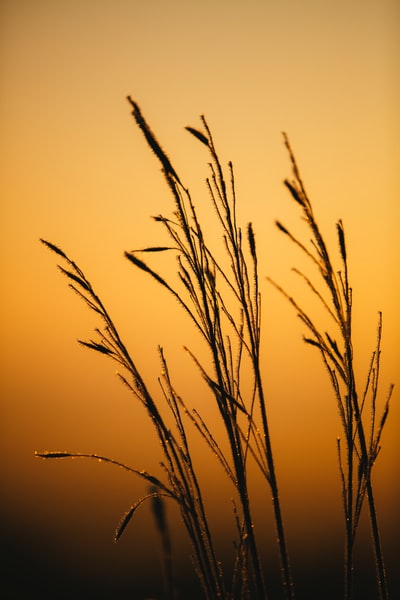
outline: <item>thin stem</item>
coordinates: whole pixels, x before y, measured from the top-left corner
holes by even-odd
[[[298,246],[317,268],[330,297],[330,304],[308,278],[298,271],[339,329],[340,335],[340,345],[335,341],[334,336],[326,333],[327,344],[325,338],[306,313],[284,290],[274,284],[292,304],[303,322],[312,334],[312,338],[305,338],[306,342],[317,347],[320,351],[328,371],[338,404],[345,436],[347,459],[345,467],[342,462],[340,444],[338,446],[339,465],[344,503],[345,523],[345,599],[350,600],[353,596],[354,546],[360,513],[365,493],[367,493],[377,573],[377,583],[381,600],[387,600],[388,596],[386,579],[371,477],[371,471],[377,455],[377,446],[374,433],[377,389],[379,373],[379,363],[381,328],[381,320],[378,329],[378,341],[368,374],[366,390],[360,408],[356,388],[352,339],[352,291],[349,281],[346,244],[343,224],[340,219],[336,225],[343,272],[336,276],[326,244],[315,219],[311,203],[308,197],[292,150],[285,133],[284,140],[293,167],[294,181],[285,181],[286,186],[297,204],[301,206],[305,220],[312,233],[311,250],[293,236],[281,223],[277,223],[279,230]],[[371,431],[369,443],[367,440],[362,413],[371,376],[373,377],[371,411]],[[388,411],[388,399],[381,419],[382,425],[379,430],[379,439]],[[376,359],[376,366],[373,374],[374,355]],[[359,480],[355,489],[354,483],[357,476]]]

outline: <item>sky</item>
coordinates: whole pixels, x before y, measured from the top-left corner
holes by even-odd
[[[200,114],[206,116],[223,163],[234,162],[239,218],[245,227],[252,220],[256,234],[263,299],[264,361],[271,425],[292,560],[308,586],[316,569],[323,574],[341,561],[343,523],[335,440],[341,433],[335,402],[318,356],[302,343],[303,329],[291,308],[266,281],[268,275],[302,299],[304,292],[290,269],[302,259],[274,225],[276,219],[303,235],[299,212],[281,182],[292,173],[281,132],[290,138],[320,226],[336,252],[335,222],[344,220],[354,301],[354,344],[360,381],[364,381],[375,339],[378,310],[383,312],[381,402],[391,382],[398,386],[400,321],[399,242],[399,7],[394,0],[356,0],[331,2],[250,0],[93,1],[0,0],[1,253],[2,289],[1,415],[2,525],[12,575],[17,561],[25,567],[15,574],[15,584],[40,588],[46,578],[49,585],[111,586],[115,598],[133,589],[156,594],[160,569],[148,570],[159,550],[150,512],[144,510],[116,547],[111,538],[120,516],[146,490],[118,468],[81,461],[44,462],[34,458],[34,450],[69,450],[104,454],[150,471],[159,467],[158,447],[144,414],[114,376],[114,365],[76,345],[76,338],[88,339],[97,322],[70,292],[55,267],[56,261],[38,241],[42,237],[58,245],[80,264],[119,325],[150,385],[156,387],[160,366],[156,348],[161,343],[175,370],[177,384],[194,404],[199,403],[218,431],[218,422],[195,380],[200,377],[182,348],[186,345],[201,352],[200,342],[174,302],[123,258],[123,251],[159,244],[160,228],[150,216],[172,212],[172,202],[156,160],[134,122],[126,96],[135,98],[194,198],[213,236],[215,232],[205,184],[208,158],[202,146],[183,129],[188,125],[200,128]],[[378,511],[391,574],[399,554],[399,399],[397,387],[375,470]],[[210,500],[211,520],[223,539],[224,506],[219,471],[196,449]],[[177,525],[175,542],[178,556],[187,556],[187,540]],[[179,568],[182,579],[190,568],[183,558]]]

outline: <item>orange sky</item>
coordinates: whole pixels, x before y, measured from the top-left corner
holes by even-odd
[[[89,578],[124,579],[133,561],[140,573],[146,527],[153,527],[145,510],[116,552],[111,539],[117,519],[144,490],[125,474],[97,464],[48,464],[33,459],[34,450],[52,449],[101,452],[145,469],[157,468],[158,456],[152,449],[144,416],[113,376],[114,367],[76,346],[75,338],[90,337],[95,321],[71,294],[38,239],[43,236],[65,249],[83,268],[114,315],[147,377],[154,383],[159,372],[157,344],[163,344],[184,393],[192,393],[195,372],[181,346],[198,344],[174,303],[122,258],[123,251],[157,243],[160,228],[148,217],[171,210],[172,205],[158,165],[131,118],[126,94],[136,99],[200,207],[208,204],[203,178],[208,174],[204,149],[183,130],[185,125],[199,126],[199,114],[206,114],[223,161],[234,161],[240,218],[254,223],[260,256],[265,328],[265,370],[283,501],[287,508],[288,537],[299,557],[311,520],[316,526],[309,543],[317,553],[326,546],[326,536],[342,526],[335,444],[340,431],[336,408],[317,356],[301,342],[302,329],[290,308],[265,282],[268,274],[295,293],[299,283],[289,272],[299,256],[273,226],[276,218],[300,232],[299,215],[281,182],[291,171],[280,132],[288,132],[321,226],[336,249],[334,223],[341,217],[345,223],[354,291],[355,344],[360,374],[365,374],[375,339],[377,311],[383,310],[382,394],[399,377],[399,179],[399,10],[395,0],[319,2],[271,1],[98,1],[2,0],[0,6],[1,245],[2,293],[2,448],[3,514],[14,543],[29,554],[74,571],[93,554]],[[391,562],[395,554],[395,511],[399,499],[399,403],[396,389],[376,473],[379,489],[378,501]],[[53,557],[60,550],[61,564]]]

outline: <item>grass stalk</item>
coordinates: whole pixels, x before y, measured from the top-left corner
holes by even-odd
[[[147,141],[161,163],[164,175],[175,200],[177,222],[161,216],[157,217],[165,226],[179,254],[180,278],[189,294],[189,304],[177,290],[171,291],[179,300],[202,334],[210,350],[214,371],[213,376],[205,375],[205,370],[200,369],[215,397],[229,442],[234,475],[243,513],[247,546],[249,550],[254,580],[253,596],[262,598],[266,595],[248,493],[247,472],[246,463],[251,443],[250,438],[254,433],[254,401],[257,396],[261,415],[267,479],[272,491],[274,510],[283,571],[285,598],[292,598],[293,590],[288,555],[286,547],[277,481],[275,471],[259,362],[260,326],[260,312],[261,300],[258,287],[257,258],[254,233],[251,223],[246,230],[249,249],[249,260],[244,255],[242,232],[236,221],[236,198],[233,169],[229,162],[230,185],[226,180],[207,121],[202,117],[203,132],[188,126],[188,131],[208,148],[211,159],[211,176],[207,181],[210,197],[221,227],[225,248],[231,263],[231,278],[218,263],[214,253],[208,247],[189,192],[182,184],[180,178],[149,127],[138,106],[132,99],[128,98],[133,109],[132,113]],[[231,338],[224,332],[230,323],[239,346],[238,362],[240,364],[243,348],[251,359],[254,381],[254,394],[249,404],[244,405],[238,389],[239,368],[235,371],[232,367],[232,349]],[[238,408],[248,416],[248,429],[244,439],[238,420]],[[242,316],[240,325],[227,307],[233,300],[238,307],[238,311]],[[231,295],[230,301],[226,300],[218,283],[218,277],[227,285]],[[140,267],[137,261],[137,252],[131,252],[126,256]],[[160,283],[160,277],[146,265],[145,269]],[[170,284],[162,284],[170,291]],[[250,270],[254,283],[250,283]],[[251,446],[250,455],[256,453]]]
[[[162,457],[162,477],[125,465],[117,460],[92,454],[64,452],[37,452],[37,456],[44,459],[92,458],[120,466],[150,486],[149,492],[135,501],[122,518],[113,537],[117,542],[139,508],[147,502],[151,503],[162,546],[166,596],[172,600],[176,594],[172,565],[172,547],[164,511],[165,500],[176,502],[192,546],[194,568],[207,600],[267,600],[270,588],[262,569],[262,559],[253,518],[253,500],[249,492],[249,461],[257,466],[271,495],[281,569],[282,594],[286,600],[294,600],[295,596],[284,526],[260,361],[261,335],[261,294],[259,288],[258,261],[255,233],[251,223],[243,230],[237,222],[235,178],[232,163],[223,169],[207,120],[201,116],[202,131],[188,126],[187,131],[208,150],[210,173],[206,185],[223,243],[223,253],[210,244],[191,195],[155,136],[136,102],[128,97],[133,116],[148,145],[157,158],[173,200],[173,215],[154,217],[167,235],[169,244],[124,252],[126,259],[174,297],[201,337],[208,352],[209,366],[205,366],[189,349],[185,348],[199,371],[218,410],[228,448],[218,439],[197,407],[190,407],[175,389],[163,347],[158,348],[162,374],[158,379],[159,395],[152,394],[106,308],[80,267],[57,245],[42,239],[42,243],[57,256],[61,273],[66,277],[71,288],[101,322],[92,340],[78,340],[81,345],[114,361],[119,367],[118,377],[145,409],[160,442]],[[340,271],[334,268],[327,245],[316,220],[287,136],[284,140],[291,160],[294,180],[284,182],[298,206],[311,233],[311,247],[299,240],[278,221],[277,226],[314,265],[321,281],[317,286],[301,270],[293,269],[327,312],[332,329],[328,332],[315,323],[310,313],[276,283],[271,282],[290,302],[307,330],[306,343],[318,349],[328,374],[340,414],[343,438],[336,440],[345,526],[344,600],[353,600],[354,550],[360,516],[366,497],[371,526],[379,599],[388,600],[388,590],[372,480],[372,470],[380,450],[382,434],[389,410],[393,386],[389,390],[380,420],[377,411],[383,315],[379,314],[376,348],[372,355],[363,394],[359,398],[354,366],[352,323],[353,302],[348,270],[347,253],[343,223],[339,220],[336,225],[341,264]],[[216,554],[201,485],[192,455],[188,424],[194,427],[219,463],[234,490],[232,515],[238,536],[233,549],[233,577],[229,583]],[[172,255],[177,261],[176,282],[160,274],[147,262],[161,253]],[[243,385],[245,371],[251,375],[251,385]]]
[[[294,596],[286,545],[259,361],[261,319],[261,298],[258,286],[257,257],[254,231],[249,223],[246,238],[236,221],[236,197],[233,168],[229,162],[230,183],[227,182],[206,119],[202,117],[204,132],[188,127],[188,131],[209,150],[211,175],[206,183],[219,223],[230,269],[226,270],[208,245],[191,196],[145,119],[137,103],[128,98],[135,121],[159,161],[175,207],[172,218],[159,215],[154,219],[165,228],[171,242],[168,246],[151,247],[125,253],[126,258],[136,267],[147,274],[176,299],[199,331],[209,351],[212,369],[207,369],[189,351],[216,402],[229,444],[230,456],[226,455],[197,409],[190,411],[173,387],[163,349],[159,349],[163,375],[159,380],[162,396],[173,422],[173,429],[161,414],[157,399],[152,396],[105,307],[81,269],[59,248],[46,240],[41,241],[61,259],[60,271],[68,278],[70,286],[102,322],[103,327],[95,329],[97,338],[79,342],[84,346],[114,360],[122,369],[119,378],[144,406],[156,430],[164,457],[163,467],[167,478],[165,482],[145,472],[128,469],[145,478],[154,488],[152,492],[135,503],[124,516],[115,537],[119,538],[139,506],[148,500],[159,504],[163,495],[178,503],[183,521],[192,543],[195,567],[206,597],[210,599],[229,597],[219,562],[216,557],[200,486],[192,460],[184,416],[197,428],[221,464],[237,492],[241,514],[236,516],[240,522],[236,559],[241,568],[235,571],[233,587],[241,590],[241,598],[268,598],[256,536],[248,485],[248,460],[254,459],[271,490],[282,565],[284,595],[287,600],[291,600]],[[156,255],[160,252],[173,253],[177,258],[179,288],[157,273],[142,257]],[[241,383],[241,374],[249,360],[253,375],[252,391],[244,393]],[[37,454],[43,458],[62,458],[73,454],[56,452]],[[260,412],[262,436],[258,432],[256,412]],[[167,578],[169,593],[172,593],[171,573]],[[167,541],[164,537],[165,557],[169,552]]]
[[[380,423],[376,431],[376,400],[378,389],[382,316],[379,312],[378,336],[377,345],[372,358],[363,400],[360,406],[354,371],[354,357],[352,333],[352,289],[349,283],[347,255],[344,230],[342,221],[337,222],[337,232],[342,269],[336,273],[330,258],[327,245],[315,219],[312,206],[303,184],[296,160],[286,135],[283,135],[292,165],[294,180],[286,180],[285,184],[295,202],[301,207],[303,217],[311,232],[311,250],[289,232],[285,226],[277,222],[278,228],[311,260],[320,276],[328,296],[328,300],[304,274],[297,269],[293,270],[300,275],[328,313],[339,337],[337,342],[333,333],[324,332],[313,321],[308,312],[298,305],[296,301],[278,285],[270,280],[275,286],[290,302],[311,335],[303,338],[305,342],[319,349],[333,388],[341,417],[346,445],[346,465],[343,464],[340,440],[338,440],[338,455],[343,497],[345,524],[345,600],[351,600],[353,596],[354,548],[359,519],[365,495],[367,495],[377,577],[377,587],[380,600],[388,600],[388,591],[371,475],[372,469],[378,454],[381,436],[388,412],[393,386],[390,387]],[[365,419],[365,401],[369,387],[372,400],[370,410],[371,430],[367,439]]]
[[[207,599],[216,600],[224,597],[224,585],[218,561],[216,557],[204,507],[201,491],[193,466],[179,407],[174,400],[164,355],[160,348],[160,356],[164,373],[164,384],[163,391],[178,434],[174,434],[168,422],[162,417],[156,401],[148,390],[143,379],[120,336],[108,312],[80,267],[55,245],[45,240],[41,240],[45,246],[58,255],[67,266],[59,266],[60,270],[70,281],[69,285],[95,314],[103,321],[103,328],[96,329],[97,339],[86,341],[78,340],[82,345],[114,360],[125,373],[118,373],[120,379],[144,406],[155,429],[160,442],[165,461],[163,465],[167,478],[166,482],[142,470],[134,469],[116,460],[91,454],[56,452],[46,452],[36,453],[38,457],[49,459],[73,457],[94,458],[120,466],[144,479],[156,489],[158,495],[163,495],[178,503],[181,515],[193,546],[195,567]],[[117,541],[140,505],[146,500],[154,497],[154,493],[138,500],[125,514],[117,528],[114,539]]]

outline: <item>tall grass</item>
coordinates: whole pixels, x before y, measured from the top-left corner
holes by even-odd
[[[316,285],[301,271],[294,269],[325,309],[330,319],[332,330],[328,332],[322,329],[322,324],[315,323],[312,315],[279,286],[272,282],[289,300],[308,331],[303,340],[319,350],[334,392],[341,418],[344,442],[339,438],[337,442],[339,468],[341,480],[345,523],[345,582],[344,599],[349,600],[353,597],[354,548],[363,502],[367,498],[375,559],[378,594],[381,600],[389,598],[372,481],[372,470],[380,450],[382,432],[387,418],[393,386],[389,388],[381,416],[377,415],[377,401],[379,381],[382,326],[382,313],[378,319],[376,347],[372,354],[366,381],[360,398],[358,390],[361,386],[357,380],[354,366],[355,362],[352,329],[352,315],[353,311],[352,288],[350,284],[344,228],[340,219],[336,226],[341,265],[338,269],[333,266],[327,244],[315,218],[312,205],[304,186],[295,157],[286,134],[285,143],[291,160],[294,180],[285,180],[285,185],[302,212],[302,216],[310,231],[311,243],[309,247],[294,236],[278,221],[277,226],[314,264],[322,286]]]
[[[201,116],[201,129],[187,127],[188,132],[201,143],[208,154],[210,174],[206,181],[214,216],[219,226],[224,252],[211,244],[200,220],[193,199],[149,126],[136,102],[128,97],[134,119],[160,164],[173,201],[172,215],[154,217],[167,234],[168,244],[125,252],[126,259],[154,280],[179,302],[183,312],[200,333],[209,354],[211,367],[205,365],[187,348],[215,402],[228,443],[227,451],[197,409],[192,410],[175,389],[163,348],[159,347],[161,375],[158,379],[161,394],[156,396],[151,392],[105,306],[81,268],[55,244],[41,240],[60,260],[59,270],[67,277],[70,287],[100,320],[92,340],[80,340],[80,344],[109,358],[118,364],[120,380],[145,408],[161,445],[164,478],[130,467],[110,458],[74,452],[40,452],[36,455],[43,458],[92,457],[116,464],[149,483],[149,493],[135,502],[123,517],[115,533],[115,542],[119,539],[139,507],[145,502],[151,502],[163,545],[166,597],[173,598],[175,591],[171,562],[170,539],[163,511],[165,499],[175,501],[192,545],[193,564],[206,599],[262,599],[271,597],[270,583],[265,577],[253,514],[254,499],[249,490],[249,464],[255,464],[265,483],[265,489],[259,491],[263,498],[271,497],[281,566],[282,592],[286,600],[295,598],[284,527],[260,359],[261,327],[261,306],[256,239],[252,223],[243,229],[237,221],[237,204],[233,166],[229,163],[226,170],[222,167],[207,120]],[[331,379],[339,406],[345,433],[346,462],[342,458],[342,446],[338,444],[346,524],[346,600],[351,598],[354,542],[363,500],[367,495],[373,529],[381,598],[388,598],[373,493],[371,471],[379,450],[380,440],[389,405],[389,397],[380,423],[375,420],[378,387],[381,321],[379,326],[377,348],[372,360],[366,387],[360,404],[356,393],[351,332],[351,290],[348,281],[343,225],[337,225],[344,270],[342,275],[336,276],[304,190],[292,151],[286,139],[295,175],[295,182],[286,182],[289,191],[303,210],[314,237],[314,247],[317,257],[282,226],[278,225],[316,264],[330,293],[332,308],[307,278],[307,283],[327,309],[342,336],[339,343],[329,334],[321,335],[305,311],[289,298],[313,336],[305,340],[319,348]],[[189,429],[192,425],[200,433],[212,456],[218,460],[236,495],[233,514],[237,527],[237,541],[232,547],[234,570],[229,581],[217,556],[195,463],[192,457]],[[144,257],[157,257],[160,253],[171,253],[176,259],[178,280],[173,282],[159,273]],[[367,435],[363,418],[368,394],[371,398],[372,424]]]

